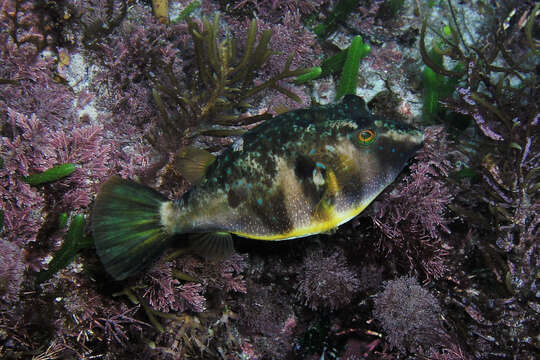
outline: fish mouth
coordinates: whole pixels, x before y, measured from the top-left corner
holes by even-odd
[[[408,148],[405,152],[407,153],[407,160],[411,159],[423,146],[425,136],[424,132],[415,128],[411,127],[409,131],[405,135],[403,144]]]
[[[397,121],[386,120],[381,121],[379,142],[375,151],[377,157],[383,174],[382,178],[387,179],[382,182],[390,182],[406,167],[409,162],[423,146],[425,136],[423,131],[408,124]]]
[[[418,146],[419,149],[422,145],[425,139],[425,135],[423,131],[420,130],[413,127],[410,128],[412,129],[409,133],[411,142],[416,143]]]

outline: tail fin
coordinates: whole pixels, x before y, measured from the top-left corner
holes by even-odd
[[[117,280],[122,280],[146,268],[159,258],[168,245],[171,236],[161,224],[160,207],[169,200],[158,192],[150,188],[130,180],[125,180],[119,177],[113,177],[104,183],[99,192],[93,209],[92,220],[92,230],[97,252],[106,270]]]

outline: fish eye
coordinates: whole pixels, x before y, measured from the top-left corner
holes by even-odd
[[[357,133],[357,138],[360,143],[366,145],[370,144],[374,141],[376,137],[376,133],[373,130],[369,129],[365,129],[360,131]]]

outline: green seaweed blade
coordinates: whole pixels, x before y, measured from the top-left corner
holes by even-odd
[[[84,230],[85,220],[83,214],[78,214],[73,217],[68,231],[65,237],[62,245],[48,265],[48,269],[40,272],[37,277],[38,283],[44,282],[52,277],[57,272],[66,267],[74,260],[77,255],[77,253],[86,248],[89,248],[92,244],[91,239],[84,236]]]
[[[44,183],[56,181],[61,179],[70,175],[77,169],[77,164],[68,163],[66,164],[58,165],[39,173],[29,175],[23,178],[23,181],[33,186],[40,185]]]
[[[358,81],[358,72],[361,59],[369,53],[370,47],[366,44],[364,44],[361,36],[357,34],[353,39],[348,51],[340,80],[338,86],[336,98],[340,98],[347,94],[355,95]]]

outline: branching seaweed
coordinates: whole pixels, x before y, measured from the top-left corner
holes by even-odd
[[[486,329],[493,339],[492,351],[512,349],[513,354],[529,354],[534,343],[528,340],[536,327],[538,263],[539,254],[538,235],[540,228],[540,161],[538,139],[540,120],[539,87],[537,69],[540,62],[537,35],[539,5],[520,4],[503,16],[491,8],[492,29],[484,38],[466,41],[464,24],[459,24],[456,8],[447,0],[450,16],[450,36],[437,36],[444,45],[432,47],[439,55],[463,63],[463,70],[449,70],[429,56],[424,42],[428,23],[424,21],[421,32],[420,47],[423,60],[436,74],[453,78],[462,78],[456,98],[444,100],[447,108],[472,117],[479,132],[467,141],[467,134],[461,134],[458,149],[465,158],[476,179],[469,181],[460,181],[461,191],[450,208],[470,226],[470,235],[482,258],[482,265],[493,281],[486,287],[477,281],[472,287],[481,287],[482,297],[496,304],[493,308],[483,308],[482,299],[469,296],[456,300],[475,322],[465,325],[475,333],[481,333],[483,327],[493,324],[501,324],[496,328]]]
[[[462,31],[458,22],[456,12],[450,0],[447,0],[451,15],[451,24],[448,25],[451,36],[447,37],[439,34],[440,41],[446,46],[443,50],[435,41],[433,48],[434,52],[441,56],[445,56],[464,65],[463,67],[452,70],[448,70],[439,62],[430,57],[425,42],[425,37],[427,29],[427,19],[423,23],[420,36],[420,53],[425,64],[437,74],[453,78],[461,78],[467,74],[467,86],[470,90],[472,98],[479,102],[491,113],[502,121],[507,131],[512,131],[511,116],[504,111],[502,98],[504,93],[514,93],[517,89],[510,85],[510,78],[514,77],[520,80],[523,84],[520,91],[533,88],[536,81],[534,67],[529,67],[519,64],[528,62],[523,59],[515,59],[515,54],[511,54],[506,45],[510,31],[502,24],[498,24],[493,31],[494,41],[487,41],[480,46],[479,42],[472,44],[466,42]],[[526,31],[529,45],[533,53],[538,51],[537,46],[532,39],[532,24],[538,10],[538,4],[530,14]],[[493,74],[500,74],[495,81]],[[500,65],[500,59],[504,61],[505,65]],[[485,88],[488,91],[480,91]]]
[[[83,36],[82,40],[86,47],[91,48],[95,48],[98,42],[108,35],[118,26],[122,23],[127,13],[127,4],[126,0],[100,0],[94,4],[90,3],[85,7],[81,9],[81,20],[83,27]]]
[[[194,45],[196,74],[189,79],[189,92],[175,74],[171,63],[166,65],[164,81],[156,80],[153,95],[161,116],[161,128],[171,136],[185,135],[185,129],[196,125],[199,129],[213,124],[224,125],[243,125],[262,120],[260,118],[240,117],[234,110],[249,108],[249,99],[266,90],[273,89],[299,102],[299,97],[291,91],[281,85],[280,81],[306,73],[310,69],[290,69],[294,54],[290,54],[281,72],[273,77],[259,84],[254,84],[259,71],[265,64],[273,53],[269,46],[272,31],[266,30],[261,33],[257,42],[257,23],[254,19],[249,27],[243,55],[238,54],[237,38],[226,36],[224,40],[219,41],[219,18],[217,14],[211,23],[207,18],[203,18],[202,27],[190,18],[188,22],[188,30]],[[175,103],[176,107],[173,111],[166,107],[163,98],[167,99],[167,104]],[[218,136],[234,135],[238,132],[231,133],[221,130]]]

